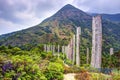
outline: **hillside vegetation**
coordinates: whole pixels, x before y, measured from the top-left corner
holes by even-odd
[[[36,45],[36,47],[30,47],[24,48],[22,49],[18,47],[6,46],[0,46],[0,80],[63,80],[64,76],[63,75],[68,73],[72,73],[76,74],[74,75],[77,80],[91,80],[101,79],[102,76],[102,80],[110,79],[115,80],[119,80],[120,78],[120,74],[118,71],[120,68],[119,66],[120,60],[119,58],[120,52],[116,53],[112,56],[111,57],[108,55],[103,56],[103,58],[104,62],[102,63],[103,67],[102,65],[103,70],[102,73],[97,69],[92,68],[88,65],[90,64],[85,64],[86,60],[86,59],[85,55],[82,55],[82,60],[83,62],[81,66],[77,66],[73,65],[71,61],[70,61],[64,57],[63,53],[60,53],[60,57],[58,59],[58,56],[53,56],[52,52],[44,52],[43,49],[43,45]],[[106,67],[104,66],[107,66],[108,70],[107,69],[105,70]],[[114,68],[118,70],[115,72]],[[109,72],[109,69],[113,69],[112,71],[110,70]],[[55,54],[57,54],[56,52]],[[106,72],[107,70],[107,74]]]

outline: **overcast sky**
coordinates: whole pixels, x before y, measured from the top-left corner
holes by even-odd
[[[110,13],[108,14],[120,13],[120,0],[0,0],[0,35],[3,34],[8,33],[19,30],[27,28],[38,24],[43,20],[46,18],[51,16],[52,15],[65,5],[67,4],[71,4],[76,7],[86,12],[97,13]]]

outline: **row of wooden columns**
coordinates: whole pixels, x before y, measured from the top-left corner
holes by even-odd
[[[91,66],[95,68],[101,68],[101,64],[102,48],[102,27],[101,16],[95,16],[97,17],[93,17],[92,26],[92,49],[91,54],[92,52],[91,59]],[[62,53],[66,54],[66,57],[72,61],[73,63],[74,65],[74,63],[78,66],[80,66],[80,48],[81,40],[80,42],[81,36],[81,29],[82,28],[78,27],[76,29],[76,34],[72,36],[72,37],[68,45],[66,46],[62,46],[58,45],[57,48],[58,57],[59,57],[60,49]],[[53,54],[55,54],[55,45],[44,45],[44,50],[47,52],[52,51]],[[87,50],[86,53],[87,54],[86,57],[87,57],[86,59],[86,63],[89,64],[90,59],[89,61],[90,55],[89,57],[90,53],[88,52],[90,52],[89,48],[85,49]],[[110,48],[110,54],[111,56],[114,52],[113,53],[113,48]]]
[[[72,39],[71,39],[69,44],[67,46],[63,46],[61,47],[62,49],[62,53],[65,53],[67,58],[68,59],[69,59],[74,63],[72,64],[76,63],[77,66],[80,66],[80,49],[79,51],[80,47],[80,41],[81,29],[82,28],[78,27],[76,29],[76,35],[73,35]],[[46,52],[50,52],[51,51],[54,56],[56,52],[54,51],[56,51],[55,48],[56,48],[55,45],[48,45],[44,44],[44,51]],[[59,57],[60,50],[60,48],[59,44],[57,48],[58,51],[57,52]],[[76,62],[75,63],[75,61],[76,61]]]

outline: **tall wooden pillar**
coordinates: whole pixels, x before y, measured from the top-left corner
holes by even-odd
[[[86,61],[88,65],[89,63],[89,48],[87,48],[87,60]]]
[[[47,52],[47,46],[48,45],[44,44],[44,51]]]
[[[50,50],[50,45],[47,45],[47,52],[51,51]]]
[[[113,55],[114,53],[114,52],[113,48],[110,48],[110,55]]]
[[[52,45],[52,54],[55,55],[55,45]]]
[[[80,66],[80,49],[79,51],[80,47],[80,41],[81,29],[80,27],[77,27],[76,36],[76,65],[79,66]]]
[[[69,47],[70,46],[65,46],[65,50],[66,58],[68,59]]]
[[[68,45],[68,57],[72,62],[73,58],[73,39],[71,39],[69,44]]]
[[[73,35],[73,65],[75,62],[75,35]]]
[[[95,16],[94,18],[93,16],[92,25],[92,54],[91,63],[91,67],[97,68],[101,68],[101,60],[102,46],[102,27],[101,16]]]
[[[50,45],[50,51],[52,51],[52,45]]]
[[[62,53],[66,52],[64,50],[64,46],[62,46]]]
[[[63,58],[65,58],[65,46],[62,46],[62,48]]]
[[[59,44],[57,49],[58,51],[58,59],[60,55],[60,47]]]

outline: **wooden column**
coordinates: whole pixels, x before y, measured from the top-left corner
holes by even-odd
[[[91,63],[91,67],[97,68],[101,68],[101,60],[102,46],[102,27],[101,16],[95,16],[94,18],[93,16],[92,25],[92,54]]]
[[[65,50],[63,45],[62,48],[62,53],[65,53]]]
[[[47,52],[51,51],[50,50],[50,45],[47,45]]]
[[[60,47],[59,44],[57,49],[58,51],[58,59],[60,55],[59,56],[60,51]]]
[[[50,51],[52,51],[52,45],[50,45]]]
[[[110,48],[110,55],[113,55],[114,53],[114,52],[113,48]]]
[[[72,62],[73,58],[73,39],[71,39],[69,44],[68,45],[68,60],[69,58]]]
[[[89,63],[89,48],[87,48],[87,60],[86,61],[88,65]]]
[[[69,47],[70,46],[65,46],[65,50],[66,58],[68,59]]]
[[[47,52],[47,46],[48,45],[44,44],[44,51]]]
[[[63,58],[65,58],[65,55],[64,57],[65,53],[65,46],[62,46],[62,48]]]
[[[52,54],[55,55],[55,45],[52,45]]]
[[[80,47],[80,41],[81,29],[80,27],[77,27],[76,38],[76,65],[79,66],[80,66],[80,49],[79,51]]]
[[[75,35],[73,35],[73,65],[75,62],[75,43],[76,45],[75,39]]]

